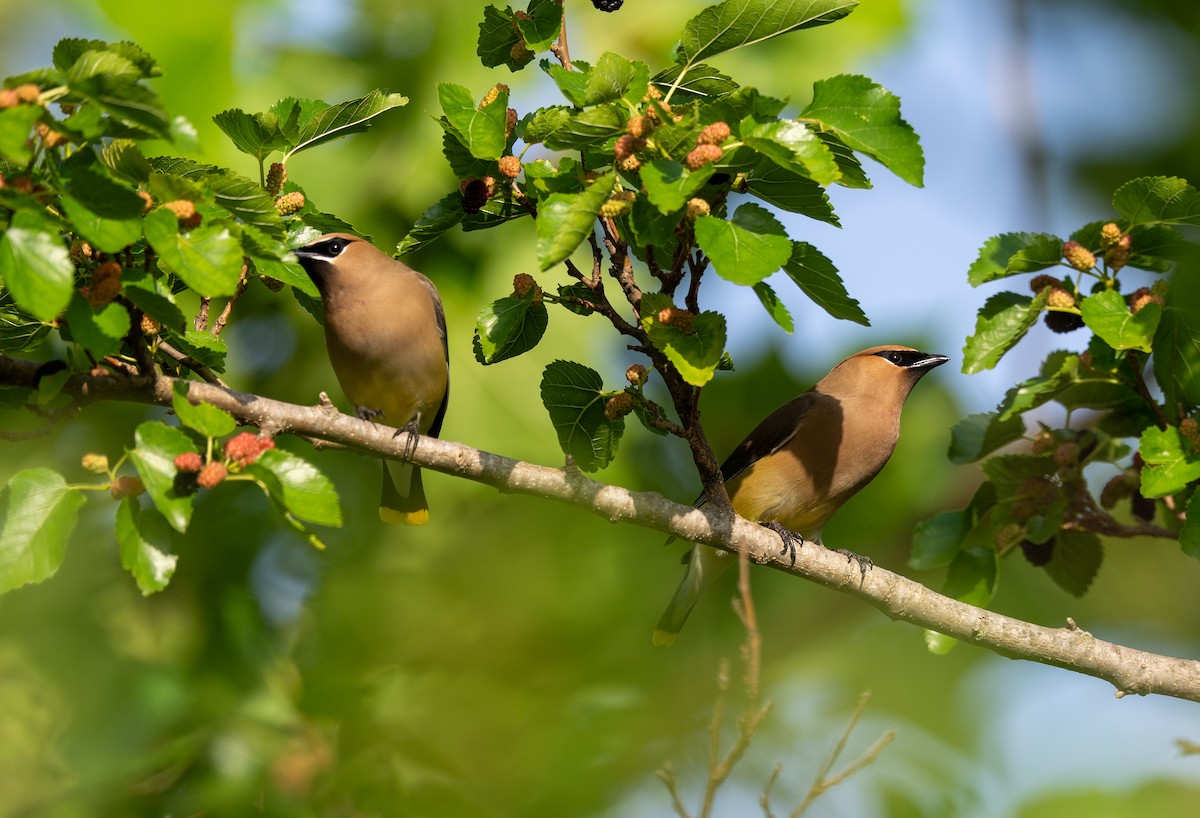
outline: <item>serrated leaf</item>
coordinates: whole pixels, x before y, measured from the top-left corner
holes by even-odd
[[[950,461],[957,464],[973,462],[1023,437],[1025,429],[1024,423],[1019,416],[1012,416],[1002,420],[998,412],[971,414],[953,426],[951,430],[951,441],[948,454]]]
[[[706,164],[694,171],[688,171],[683,164],[670,159],[658,159],[644,165],[640,171],[643,184],[650,201],[662,214],[676,212],[685,206],[688,200],[701,190],[713,174],[715,169],[712,164]]]
[[[605,414],[606,395],[600,375],[589,368],[575,362],[556,360],[544,369],[540,390],[541,399],[549,414],[562,449],[582,471],[591,472],[608,465],[615,456],[624,428],[624,419],[609,419]]]
[[[13,216],[4,235],[0,239],[0,278],[11,293],[16,304],[31,315],[45,322],[53,321],[67,305],[71,298],[75,271],[68,249],[60,238],[47,230],[45,222],[35,211],[21,210]]]
[[[1044,569],[1047,575],[1061,588],[1076,597],[1080,597],[1087,591],[1098,572],[1103,560],[1103,548],[1099,537],[1089,532],[1066,530],[1058,533],[1052,549],[1050,561],[1045,564]]]
[[[374,118],[392,109],[406,105],[409,99],[401,94],[385,94],[378,90],[373,90],[367,95],[329,106],[307,119],[300,117],[299,130],[294,146],[282,158],[285,163],[297,153],[339,138],[368,130]],[[500,109],[503,115],[505,106]]]
[[[554,150],[581,150],[589,146],[605,142],[614,136],[624,133],[628,116],[628,111],[616,103],[608,103],[589,108],[570,115],[563,121],[554,120],[555,129],[542,139],[547,148]]]
[[[841,172],[829,147],[818,137],[817,133],[802,123],[791,120],[777,120],[768,123],[754,124],[743,122],[741,128],[741,137],[744,144],[786,170],[805,175],[822,185],[827,185],[840,178]]]
[[[687,22],[675,50],[675,61],[685,64],[694,64],[715,55],[769,39],[792,31],[831,23],[846,16],[858,4],[853,0],[726,0],[706,8]]]
[[[43,109],[35,105],[23,105],[0,110],[0,156],[22,167],[29,162],[33,155],[30,140],[31,133],[36,123],[40,120]]]
[[[482,364],[489,365],[517,356],[532,349],[542,339],[548,324],[547,309],[535,290],[531,288],[523,297],[513,296],[497,300],[480,312],[476,319],[473,346],[476,359]]]
[[[844,143],[833,134],[827,131],[819,131],[817,135],[829,150],[841,174],[836,180],[837,185],[853,189],[871,189],[872,185],[859,160],[851,148]]]
[[[610,173],[598,178],[579,194],[554,194],[546,198],[541,204],[536,224],[537,240],[537,255],[540,269],[544,271],[569,257],[575,249],[594,229],[595,221],[600,208],[613,190],[614,176]]]
[[[182,335],[173,333],[169,336],[171,343],[200,363],[211,368],[218,373],[224,372],[225,359],[227,354],[227,347],[223,339],[205,332],[188,329]]]
[[[586,106],[586,91],[588,76],[591,70],[590,65],[579,61],[573,61],[573,70],[569,71],[561,66],[546,59],[542,59],[539,63],[539,67],[551,78],[567,100],[579,109]]]
[[[207,175],[202,182],[212,193],[217,205],[223,208],[234,217],[263,231],[269,236],[277,239],[282,237],[285,231],[283,221],[275,207],[274,198],[268,194],[254,181],[230,172]]]
[[[764,308],[774,321],[790,335],[794,330],[794,323],[791,315],[786,306],[781,302],[773,289],[764,281],[753,284],[753,288]]]
[[[342,524],[339,497],[332,483],[316,466],[295,454],[278,448],[264,451],[255,462],[247,467],[247,471],[266,485],[270,497],[295,518],[315,524],[339,528]]]
[[[396,247],[396,255],[403,255],[423,248],[443,235],[461,222],[465,215],[462,206],[462,198],[460,193],[452,192],[425,210],[413,225],[409,232]]]
[[[1171,281],[1167,291],[1158,330],[1153,340],[1153,369],[1155,378],[1164,392],[1168,406],[1181,401],[1193,406],[1200,405],[1200,276],[1177,274]]]
[[[978,286],[986,282],[1017,274],[1032,272],[1055,266],[1062,257],[1063,240],[1054,235],[1043,233],[1007,233],[991,237],[984,244],[968,272],[968,280],[971,286]]]
[[[533,113],[525,127],[524,140],[531,145],[543,142],[558,130],[566,125],[572,119],[572,109],[566,106],[551,106],[538,109]]]
[[[94,310],[83,296],[76,291],[69,304],[65,316],[73,339],[84,347],[97,359],[103,358],[116,352],[120,347],[122,340],[129,331],[131,324],[129,312],[118,303],[110,303],[98,309]]]
[[[949,564],[954,558],[963,539],[970,529],[971,523],[971,516],[967,509],[940,513],[931,518],[918,522],[914,530],[912,551],[907,563],[909,567],[918,570],[928,570]]]
[[[1124,184],[1115,191],[1112,204],[1119,214],[1129,220],[1130,226],[1151,222],[1200,225],[1200,194],[1186,180],[1173,177],[1143,177]]]
[[[53,576],[61,566],[69,538],[75,526],[79,508],[85,501],[79,492],[70,488],[62,476],[46,467],[19,471],[9,479],[3,498],[5,506],[4,521],[0,529],[0,594],[27,584],[39,583]]]
[[[842,75],[814,83],[813,99],[801,114],[802,118],[819,121],[822,129],[831,131],[847,146],[874,158],[906,182],[918,187],[923,186],[924,157],[915,130],[901,117],[899,98],[867,77],[855,75]]]
[[[196,452],[192,442],[179,428],[167,426],[156,421],[148,421],[139,425],[135,433],[135,448],[129,451],[130,458],[156,507],[172,528],[182,533],[188,528],[193,508],[193,497],[191,493],[181,494],[176,491],[177,472],[174,462],[175,457],[186,452]]]
[[[171,139],[171,124],[156,94],[128,75],[99,74],[70,84],[72,92],[87,98],[115,120],[133,130],[158,138]]]
[[[779,221],[766,209],[751,202],[740,205],[729,220],[708,216],[698,218],[694,226],[696,242],[709,258],[715,270],[721,277],[738,284],[753,285],[780,269],[792,255],[792,243]]]
[[[747,175],[746,180],[749,193],[776,207],[840,227],[840,222],[835,214],[825,189],[808,177],[782,167],[770,161],[763,161]]]
[[[1102,339],[1112,347],[1119,350],[1132,349],[1148,352],[1152,351],[1152,340],[1158,328],[1162,312],[1161,307],[1155,302],[1146,303],[1136,314],[1130,312],[1123,296],[1115,290],[1106,290],[1083,299],[1080,309],[1084,323]]]
[[[176,332],[182,332],[186,319],[182,312],[176,304],[171,289],[144,270],[125,268],[122,272],[122,294],[145,314],[157,321],[162,325]]]
[[[975,331],[967,340],[963,348],[963,374],[972,374],[994,367],[1005,353],[1020,340],[1034,323],[1045,306],[1046,292],[1044,291],[1033,298],[1009,292],[997,293],[990,297],[978,314]]]
[[[142,184],[148,181],[151,173],[151,167],[135,141],[127,139],[116,139],[105,145],[100,153],[101,161],[115,177],[133,184]]]
[[[231,434],[237,428],[237,422],[229,413],[209,403],[203,402],[191,403],[188,398],[188,383],[181,380],[175,383],[172,402],[173,409],[181,424],[194,430],[205,437],[218,438]]]
[[[178,556],[170,553],[171,541],[171,530],[163,517],[156,510],[140,511],[137,498],[123,498],[116,515],[115,533],[119,546],[122,567],[130,572],[144,597],[166,588],[175,570]]]
[[[704,386],[720,366],[726,343],[726,327],[724,317],[718,313],[709,311],[693,317],[693,328],[689,332],[674,325],[661,323],[658,319],[659,312],[674,305],[671,298],[662,293],[645,293],[640,304],[640,323],[656,347],[662,350],[687,382],[695,386]]]
[[[664,91],[675,88],[672,100],[685,102],[691,99],[710,100],[735,91],[739,86],[732,78],[713,67],[705,64],[687,66],[673,66],[662,71],[651,79],[651,84]]]
[[[813,246],[804,242],[794,242],[791,254],[784,267],[784,271],[810,299],[834,318],[851,321],[869,327],[870,322],[856,300],[849,296],[835,266],[832,262]]]
[[[649,83],[649,70],[645,63],[631,60],[611,52],[604,52],[587,77],[582,98],[584,106],[593,106],[621,99],[628,94],[635,97],[635,104],[644,97]]]
[[[1144,463],[1141,473],[1141,495],[1151,499],[1177,494],[1194,481],[1200,480],[1200,458],[1186,452],[1177,426],[1168,426],[1165,430],[1152,426],[1145,429],[1140,438],[1138,451]]]
[[[6,292],[0,292],[0,353],[14,353],[36,348],[49,332],[50,326],[35,319],[27,313],[13,305],[11,295]]]
[[[72,196],[64,193],[60,197],[64,214],[71,222],[77,234],[103,252],[116,253],[139,240],[142,236],[142,222],[140,217],[121,219],[109,219],[97,214]]]
[[[474,158],[491,160],[498,159],[503,153],[507,142],[506,135],[508,92],[501,90],[493,101],[478,109],[473,96],[468,89],[460,85],[442,82],[438,84],[438,93],[441,106],[447,120],[469,152]]]
[[[513,49],[521,39],[512,24],[514,20],[512,9],[507,6],[503,11],[492,5],[488,5],[484,10],[484,17],[479,26],[476,53],[485,67],[496,67],[500,65],[507,65],[511,71],[516,71],[534,59],[532,52],[520,60],[513,59]]]
[[[527,18],[518,18],[517,23],[528,49],[535,52],[543,52],[549,50],[556,41],[560,33],[563,10],[562,4],[553,0],[531,0],[527,10]]]
[[[236,290],[242,267],[242,251],[239,239],[225,225],[203,225],[185,234],[179,233],[177,220],[174,214],[164,209],[156,209],[143,218],[144,231],[147,239],[159,256],[160,264],[179,277],[200,295],[211,297],[232,295]]]

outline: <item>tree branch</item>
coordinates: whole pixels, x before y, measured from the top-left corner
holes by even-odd
[[[1200,661],[1155,654],[1101,640],[1071,623],[1062,628],[1043,627],[959,602],[877,566],[862,576],[858,564],[833,551],[810,544],[797,550],[793,566],[777,534],[711,504],[701,509],[680,505],[652,492],[636,492],[591,480],[574,468],[553,468],[510,459],[449,441],[421,436],[411,461],[425,468],[487,484],[507,492],[537,496],[573,505],[609,520],[630,523],[735,552],[744,550],[753,562],[804,578],[863,600],[891,618],[931,629],[1011,658],[1035,661],[1093,676],[1113,684],[1118,695],[1154,693],[1200,702]],[[299,406],[198,381],[188,381],[190,400],[211,402],[245,423],[273,434],[288,433],[324,440],[392,459],[403,460],[407,437],[390,428],[341,413],[330,405]],[[99,370],[72,375],[62,390],[83,405],[110,400],[171,406],[175,378],[130,376]],[[44,364],[0,354],[0,384],[35,388]]]

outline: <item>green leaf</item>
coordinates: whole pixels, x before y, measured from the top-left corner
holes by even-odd
[[[0,278],[11,293],[16,304],[33,316],[45,322],[54,321],[71,300],[75,270],[68,249],[57,235],[48,231],[44,220],[34,211],[20,210],[13,216],[0,242]]]
[[[4,522],[0,529],[0,594],[27,584],[39,583],[53,576],[61,566],[69,538],[75,526],[79,507],[85,502],[80,493],[70,488],[62,476],[46,467],[19,471],[10,478],[6,486]]]
[[[627,110],[618,104],[610,103],[586,109],[571,115],[561,122],[555,119],[556,127],[551,133],[547,133],[542,141],[550,150],[581,150],[589,146],[604,142],[617,135],[624,133],[628,116]]]
[[[187,381],[177,380],[174,387],[172,406],[181,424],[194,430],[205,437],[218,438],[231,434],[237,428],[237,422],[229,413],[210,403],[203,402],[193,403],[189,401],[188,394],[189,389]]]
[[[497,160],[503,153],[507,144],[506,132],[508,97],[508,91],[500,91],[492,102],[478,109],[471,92],[463,86],[444,82],[438,84],[439,99],[447,120],[472,156],[479,159]]]
[[[527,10],[528,18],[516,21],[528,49],[534,52],[548,51],[558,38],[560,32],[563,13],[563,5],[555,0],[531,0]]]
[[[557,291],[560,299],[576,298],[594,304],[595,294],[588,286],[578,282],[567,285],[557,285]],[[564,300],[557,302],[567,310],[578,315],[589,315],[594,311],[579,304]]]
[[[872,185],[859,160],[851,148],[844,143],[832,133],[827,131],[819,131],[817,135],[829,150],[832,155],[841,175],[837,178],[836,183],[841,186],[854,189],[870,189]]]
[[[299,131],[293,147],[284,155],[283,162],[287,161],[297,153],[339,138],[367,131],[374,118],[392,109],[406,105],[409,99],[401,94],[385,94],[376,89],[364,96],[329,106],[307,119],[301,117]],[[506,104],[500,108],[502,118],[506,109]]]
[[[142,222],[140,217],[121,219],[111,219],[100,216],[73,197],[64,193],[61,199],[64,214],[71,222],[77,234],[103,252],[116,253],[139,240],[142,235]]]
[[[778,325],[790,334],[794,331],[794,323],[791,315],[787,308],[779,299],[776,293],[764,280],[752,285],[755,293],[768,313]]]
[[[1144,463],[1141,473],[1141,494],[1147,498],[1153,499],[1176,494],[1193,482],[1200,479],[1200,458],[1186,453],[1178,428],[1172,425],[1163,430],[1153,426],[1145,429],[1140,438],[1139,453]]]
[[[912,552],[907,563],[909,567],[918,570],[929,570],[949,564],[954,558],[963,539],[971,528],[971,516],[967,509],[940,513],[931,518],[917,522],[914,532]]]
[[[748,192],[768,203],[787,211],[793,212],[837,226],[841,226],[824,188],[810,178],[782,167],[770,161],[761,161],[746,177]]]
[[[628,94],[635,97],[634,103],[640,102],[646,92],[649,81],[649,71],[645,63],[638,61],[633,61],[612,52],[605,52],[588,75],[583,94],[583,103],[586,107],[621,99]]]
[[[1023,437],[1025,429],[1024,423],[1019,416],[1010,416],[1002,419],[997,411],[970,415],[957,423],[951,430],[951,442],[948,454],[950,461],[957,464],[973,462]]]
[[[657,317],[662,310],[674,306],[671,297],[660,293],[645,293],[640,304],[640,323],[655,346],[662,350],[679,371],[684,380],[695,386],[702,386],[708,382],[720,365],[726,342],[726,329],[724,317],[718,313],[709,311],[696,316],[691,331],[660,322]]]
[[[135,433],[135,448],[129,452],[130,458],[156,507],[172,528],[182,533],[188,528],[193,508],[193,497],[191,493],[179,494],[176,489],[177,470],[174,464],[175,457],[186,452],[196,452],[191,441],[183,431],[176,427],[169,427],[157,421],[148,421],[139,425]]]
[[[1033,298],[1009,292],[997,293],[990,297],[979,312],[974,334],[968,338],[963,348],[963,374],[971,374],[993,368],[1004,354],[1018,342],[1035,322],[1045,305],[1046,295],[1045,291]]]
[[[1131,313],[1122,295],[1114,290],[1106,290],[1084,299],[1080,306],[1082,317],[1086,325],[1110,346],[1117,350],[1135,349],[1145,352],[1152,351],[1152,340],[1158,327],[1162,311],[1157,303],[1149,302],[1135,314]]]
[[[627,216],[633,237],[633,244],[643,252],[640,257],[644,258],[644,250],[648,247],[654,247],[658,260],[670,259],[677,244],[675,231],[684,215],[684,208],[668,213],[663,213],[651,204],[648,197],[638,197],[634,202],[632,212]]]
[[[133,576],[143,597],[166,589],[175,570],[178,556],[170,553],[172,536],[170,528],[163,517],[155,510],[141,512],[137,498],[123,498],[116,515],[115,532],[119,546],[122,567]]]
[[[714,55],[772,38],[792,31],[831,23],[848,15],[857,4],[854,0],[726,0],[706,8],[687,22],[675,50],[676,62],[691,65]]]
[[[539,62],[539,67],[551,78],[567,100],[579,109],[586,106],[586,92],[588,77],[591,69],[589,64],[579,61],[574,61],[573,70],[569,71],[557,64],[544,59]]]
[[[485,67],[497,67],[504,64],[512,71],[516,71],[533,60],[533,53],[519,60],[513,58],[513,49],[521,39],[513,26],[514,18],[511,8],[506,7],[503,11],[489,4],[484,10],[484,19],[480,22],[476,53]]]
[[[993,549],[973,547],[960,550],[949,565],[943,589],[945,595],[977,607],[986,607],[990,602],[994,594],[997,581],[997,552]]]
[[[1098,572],[1103,560],[1103,548],[1099,537],[1089,532],[1066,530],[1058,533],[1055,539],[1050,560],[1044,567],[1046,574],[1061,588],[1076,597],[1081,597],[1087,591]]]
[[[130,329],[131,321],[128,311],[118,303],[110,303],[94,311],[82,294],[76,292],[69,303],[65,316],[73,339],[84,347],[97,359],[111,355],[119,349],[123,339]]]
[[[1139,398],[1120,378],[1091,372],[1081,374],[1079,355],[1060,350],[1050,354],[1044,362],[1038,376],[1028,379],[1009,391],[1000,406],[1000,421],[1006,421],[1052,400],[1057,400],[1068,408],[1104,409],[1139,402]]]
[[[701,190],[716,169],[710,164],[705,165],[695,171],[688,171],[681,163],[666,159],[658,159],[644,165],[640,170],[642,182],[651,203],[663,214],[676,212],[685,206],[688,200]]]
[[[105,145],[100,153],[101,163],[117,178],[133,184],[143,184],[147,182],[152,171],[151,167],[135,141],[127,139],[116,139]]]
[[[0,292],[0,353],[14,353],[36,348],[46,336],[50,328],[48,324],[39,321],[13,305],[11,295],[6,292]]]
[[[231,140],[238,150],[251,156],[261,163],[270,153],[286,151],[290,146],[290,142],[280,129],[277,116],[251,115],[239,109],[229,109],[214,116],[213,121]]]
[[[969,269],[968,280],[972,287],[986,282],[1017,274],[1032,272],[1055,266],[1062,257],[1063,240],[1053,234],[1039,233],[1007,233],[994,236],[987,240]]]
[[[211,297],[232,295],[236,290],[242,267],[242,253],[240,241],[225,225],[202,225],[186,234],[179,234],[177,220],[172,212],[159,208],[149,213],[143,221],[146,238],[160,257],[160,264],[179,277],[201,296]]]
[[[425,210],[413,225],[409,232],[396,247],[396,255],[403,255],[423,248],[459,224],[465,216],[462,206],[462,195],[457,192],[452,192]]]
[[[170,335],[171,343],[200,363],[211,368],[217,372],[223,372],[227,351],[227,347],[224,340],[218,336],[214,336],[208,333],[187,329],[182,335],[174,333]]]
[[[31,144],[29,140],[34,127],[40,119],[44,109],[36,105],[21,105],[0,110],[0,157],[8,160],[16,165],[25,166],[33,156]]]
[[[593,231],[596,218],[600,208],[608,198],[613,188],[614,176],[610,173],[596,179],[580,194],[553,194],[542,202],[536,223],[537,241],[537,255],[540,269],[544,271],[568,258],[575,249]]]
[[[831,151],[815,132],[802,123],[790,120],[777,120],[769,123],[755,124],[743,122],[741,129],[743,143],[786,170],[805,175],[821,185],[827,185],[840,178],[841,172]]]
[[[311,463],[292,453],[278,448],[264,451],[255,462],[247,467],[247,471],[262,482],[267,488],[269,496],[289,514],[305,522],[332,527],[340,527],[342,523],[339,497],[333,485],[326,476]]]
[[[590,368],[570,361],[557,360],[545,367],[540,388],[541,399],[549,414],[561,447],[565,454],[574,459],[576,465],[585,472],[593,472],[608,465],[615,456],[624,428],[623,418],[609,419],[605,414],[605,403],[607,398],[600,375]]]
[[[675,91],[672,97],[672,101],[678,100],[684,103],[693,99],[709,100],[726,95],[736,90],[739,86],[732,78],[713,67],[705,64],[688,66],[673,66],[664,70],[652,78],[651,84],[664,91],[674,87]]]
[[[203,183],[213,194],[216,203],[236,218],[261,230],[273,238],[281,238],[284,232],[284,223],[274,204],[274,198],[268,194],[255,182],[245,177],[229,172],[204,176]]]
[[[476,359],[482,364],[488,365],[512,358],[530,350],[540,341],[548,325],[548,311],[536,290],[532,288],[522,297],[515,296],[499,299],[483,310],[476,319],[473,347]]]
[[[851,321],[869,327],[870,322],[856,300],[849,296],[835,266],[832,262],[813,246],[804,242],[794,242],[791,255],[784,266],[784,271],[810,299],[834,318]]]
[[[1200,277],[1193,269],[1190,275],[1179,274],[1174,276],[1167,291],[1158,330],[1153,340],[1153,365],[1155,378],[1164,392],[1168,406],[1182,401],[1191,406],[1200,405]]]
[[[560,129],[566,126],[572,118],[572,108],[565,106],[551,106],[538,109],[532,114],[525,126],[524,139],[528,144],[535,144],[543,142]]]
[[[695,221],[696,242],[710,259],[716,272],[722,277],[737,284],[753,285],[780,269],[792,255],[792,243],[783,227],[771,213],[761,206],[751,203],[745,203],[738,207],[729,221],[711,216],[702,216]]]
[[[71,91],[85,97],[115,120],[123,125],[151,136],[163,139],[171,139],[171,127],[166,114],[156,94],[129,76],[99,74],[71,83]]]
[[[1112,204],[1120,215],[1128,220],[1131,226],[1144,223],[1166,223],[1200,225],[1200,195],[1186,180],[1172,177],[1144,177],[1127,182],[1115,191]]]
[[[157,280],[149,273],[139,269],[126,268],[122,272],[122,294],[145,314],[154,319],[167,328],[176,332],[182,332],[187,319],[176,304],[170,289],[161,280]]]
[[[918,187],[923,185],[924,156],[916,133],[900,115],[900,100],[893,93],[865,77],[856,75],[842,75],[814,83],[813,99],[801,114],[802,118],[818,121],[823,129],[831,131],[847,146],[874,158],[906,182]]]

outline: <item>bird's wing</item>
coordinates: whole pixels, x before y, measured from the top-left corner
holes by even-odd
[[[424,275],[417,273],[418,278],[428,291],[434,307],[436,324],[444,350],[447,364],[447,379],[446,390],[437,412],[428,432],[429,436],[438,437],[442,426],[447,409],[450,389],[449,374],[449,363],[448,334],[444,308],[439,294],[434,284]]]
[[[796,435],[809,411],[820,399],[820,394],[810,390],[779,407],[755,427],[721,465],[723,479],[727,483],[759,460],[782,448]],[[696,502],[697,507],[704,502],[705,497],[703,492]]]

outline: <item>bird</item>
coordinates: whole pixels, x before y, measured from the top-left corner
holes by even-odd
[[[428,278],[361,238],[347,233],[329,233],[294,251],[303,269],[314,282],[323,300],[325,344],[336,378],[360,418],[383,422],[409,434],[404,456],[412,456],[418,434],[438,437],[444,422],[449,396],[449,361],[446,320],[441,299],[435,286]],[[417,525],[428,523],[429,511],[419,468],[406,462],[391,472],[385,459],[379,515],[384,522]]]
[[[843,360],[813,387],[775,410],[753,429],[722,464],[721,471],[733,509],[744,518],[776,530],[794,555],[795,540],[821,543],[822,530],[837,510],[880,472],[892,454],[899,435],[901,410],[911,390],[925,374],[949,360],[945,355],[925,353],[904,346],[884,345],[862,350]],[[672,645],[701,594],[732,561],[728,551],[695,545],[685,558],[687,571],[653,633],[654,645]],[[870,560],[859,558],[864,574]],[[696,503],[697,508],[707,502],[703,493]]]

